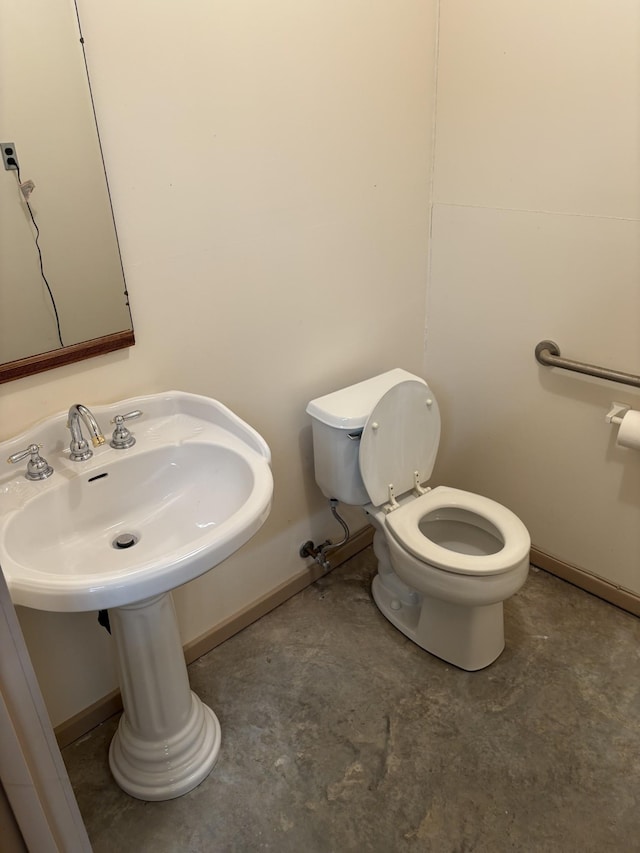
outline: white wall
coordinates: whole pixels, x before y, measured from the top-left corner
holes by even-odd
[[[638,72],[639,4],[634,0],[591,0],[587,4],[553,0],[441,0],[440,15],[431,279],[429,292],[426,372],[443,407],[444,437],[436,473],[439,480],[487,494],[515,509],[530,528],[534,544],[542,551],[640,594],[640,454],[615,446],[616,430],[603,421],[612,399],[640,408],[638,390],[538,366],[533,355],[536,342],[548,338],[558,342],[564,356],[634,373],[640,372],[640,76]]]
[[[0,429],[4,438],[78,400],[88,405],[173,387],[219,398],[260,431],[272,447],[276,503],[262,533],[228,562],[176,593],[183,640],[192,640],[303,568],[297,552],[302,541],[339,534],[313,481],[310,427],[304,408],[310,398],[397,365],[419,372],[423,356],[436,2],[406,0],[401,4],[355,0],[349,2],[224,0],[184,4],[151,2],[95,4],[81,0],[80,9],[136,332],[135,348],[0,387]],[[54,725],[77,712],[115,687],[107,636],[91,614],[46,614],[19,608],[21,621]]]

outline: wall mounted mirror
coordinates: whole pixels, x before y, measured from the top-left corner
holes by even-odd
[[[0,144],[3,156],[0,165],[0,383],[132,345],[135,339],[86,67],[80,24],[74,0],[0,0]]]

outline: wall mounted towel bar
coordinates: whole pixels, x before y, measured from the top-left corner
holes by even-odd
[[[546,366],[557,367],[636,387],[640,387],[640,376],[612,370],[602,367],[560,357],[560,349],[555,342],[548,340],[543,340],[535,347],[535,356],[538,362]]]

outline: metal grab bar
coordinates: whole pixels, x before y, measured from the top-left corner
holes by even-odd
[[[631,374],[612,370],[602,367],[560,357],[560,349],[554,341],[544,340],[537,344],[535,351],[536,360],[541,364],[552,367],[558,367],[635,387],[640,387],[640,375]]]

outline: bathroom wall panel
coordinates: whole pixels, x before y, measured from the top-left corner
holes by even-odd
[[[434,179],[435,202],[639,218],[640,214],[640,145],[638,47],[640,31],[640,4],[635,0],[589,0],[588,4],[553,0],[441,0],[439,44],[436,167]]]
[[[6,437],[78,400],[88,405],[173,387],[219,398],[260,431],[272,447],[275,491],[272,515],[259,535],[217,570],[180,590],[175,596],[183,640],[189,642],[268,593],[304,568],[298,553],[302,541],[341,535],[314,483],[310,424],[304,410],[310,398],[399,364],[420,371],[423,351],[437,0],[387,3],[261,2],[125,3],[96,4],[82,1],[80,7],[115,214],[136,327],[135,348],[0,387],[0,433]],[[54,725],[100,698],[114,687],[108,637],[92,615],[69,618],[22,611],[23,625]],[[356,510],[348,515],[356,528],[365,520]]]
[[[440,18],[431,274],[427,315],[426,371],[444,404],[445,430],[437,477],[491,495],[515,509],[530,527],[535,546],[560,559],[640,594],[640,477],[640,454],[615,447],[616,430],[603,421],[611,400],[621,400],[640,408],[638,390],[538,366],[532,352],[542,338],[556,339],[564,355],[636,374],[640,369],[640,145],[640,79],[636,60],[640,7],[635,1],[574,3],[442,0]]]
[[[566,356],[634,373],[640,364],[640,222],[436,205],[433,218],[432,281],[428,306],[426,373],[442,406],[443,435],[435,480],[483,493],[514,509],[529,527],[534,545],[544,552],[640,594],[640,526],[640,453],[615,446],[616,429],[604,422],[613,399],[640,409],[640,390],[539,366],[534,357],[535,344],[546,337],[558,342]]]

